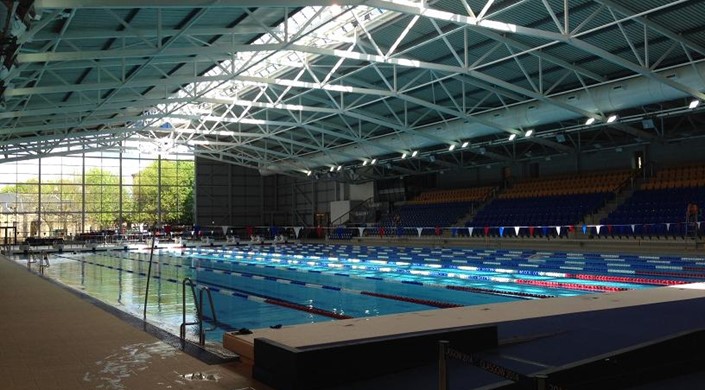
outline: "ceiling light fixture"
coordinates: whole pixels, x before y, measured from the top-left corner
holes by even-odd
[[[372,159],[370,163],[370,165],[375,165],[377,161],[376,157],[375,159]]]
[[[612,123],[616,121],[618,117],[619,116],[612,114],[614,115],[609,116],[607,119],[607,123]]]
[[[592,117],[591,117],[586,120],[585,125],[591,125],[595,123],[596,119]]]
[[[509,136],[509,141],[513,141],[516,137],[516,134],[514,133]]]
[[[532,136],[534,131],[533,129],[530,129],[526,131],[525,136],[527,138]]]
[[[452,144],[450,145],[448,150],[451,151],[452,151],[456,148],[456,144]]]
[[[411,157],[416,157],[418,153],[419,152],[415,150],[415,151],[412,152]]]
[[[463,148],[467,148],[465,147],[469,146],[469,141],[464,141],[466,142],[463,142],[461,146]]]
[[[689,105],[690,110],[691,109],[694,109],[698,107],[700,104],[700,100],[696,99],[692,101],[691,101]]]

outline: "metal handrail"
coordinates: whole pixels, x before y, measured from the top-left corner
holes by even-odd
[[[200,286],[199,291],[199,310],[200,314],[199,323],[199,345],[205,345],[205,332],[210,331],[217,329],[217,320],[216,313],[214,305],[210,288],[206,286]],[[204,291],[206,292],[210,306],[210,310],[212,315],[213,323],[212,327],[208,329],[203,329],[203,297]]]
[[[360,203],[349,210],[345,213],[329,223],[333,226],[341,224],[345,224],[344,223],[346,217],[348,222],[350,221],[350,216],[353,212],[363,208],[364,207],[368,207],[369,205],[374,203],[374,197],[369,197],[369,198]]]
[[[180,326],[180,337],[182,344],[186,342],[186,326],[198,325],[199,343],[201,346],[205,345],[205,332],[215,330],[217,327],[217,318],[215,308],[210,289],[206,286],[198,286],[189,278],[184,278],[182,282],[182,322]],[[195,305],[196,311],[197,321],[193,322],[186,322],[186,285],[190,286]],[[204,329],[203,324],[204,320],[203,315],[203,297],[204,291],[207,295],[213,320],[213,326],[208,329]],[[199,291],[198,296],[196,292],[197,287]]]
[[[197,319],[199,320],[196,322],[186,322],[186,285],[188,284],[191,288],[193,297],[195,302],[197,300],[195,288],[195,284],[193,282],[190,278],[184,278],[182,282],[182,322],[180,326],[180,338],[183,344],[186,339],[186,326],[195,325],[199,325],[201,316],[200,312],[200,308],[197,302],[196,303]]]

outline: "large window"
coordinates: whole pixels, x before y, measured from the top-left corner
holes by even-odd
[[[0,163],[0,226],[11,226],[15,228],[19,238],[34,236],[50,237],[55,236],[67,236],[106,230],[122,232],[142,231],[153,226],[167,224],[189,225],[193,223],[193,199],[194,165],[192,157],[180,154],[158,155],[146,154],[142,151],[127,148],[122,153],[111,151],[81,155],[50,157],[6,163]]]

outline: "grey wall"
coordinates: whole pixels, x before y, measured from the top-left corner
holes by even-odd
[[[323,179],[317,180],[303,176],[299,178],[277,175],[263,176],[256,170],[206,159],[198,158],[196,162],[196,220],[198,225],[205,226],[287,225],[313,225],[315,213],[328,213],[330,201],[346,199],[348,190],[346,185]]]

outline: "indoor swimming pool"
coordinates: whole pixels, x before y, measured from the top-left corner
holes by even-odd
[[[245,328],[254,329],[454,307],[637,289],[703,281],[705,277],[705,259],[676,257],[548,252],[529,250],[510,250],[446,248],[379,247],[346,245],[293,244],[277,246],[206,247],[159,249],[154,252],[147,308],[147,321],[177,335],[182,321],[182,284],[185,278],[192,280],[198,288],[206,287],[211,291],[219,327],[206,335],[208,340],[220,342],[223,332]],[[51,266],[45,269],[44,275],[137,317],[142,318],[150,252],[133,250],[114,250],[105,252],[59,253],[51,255]],[[195,321],[195,310],[191,289],[186,289],[187,322]],[[204,317],[213,319],[209,306],[205,304]],[[196,327],[189,327],[189,337],[193,339]]]

